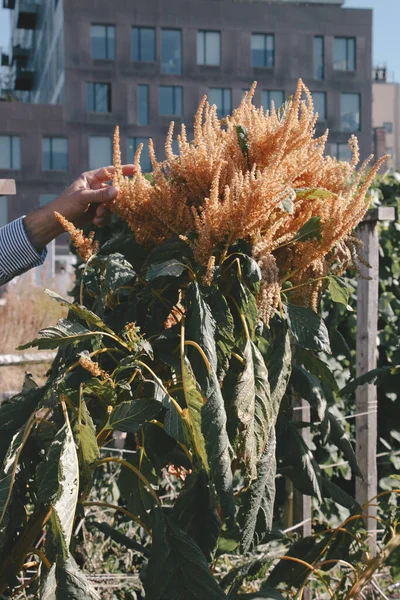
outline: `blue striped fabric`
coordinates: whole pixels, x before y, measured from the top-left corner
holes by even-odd
[[[23,273],[32,268],[40,265],[44,262],[47,252],[45,248],[42,252],[38,252],[32,245],[25,231],[23,217],[22,217],[1,228],[0,229],[0,286],[6,283],[14,277]]]

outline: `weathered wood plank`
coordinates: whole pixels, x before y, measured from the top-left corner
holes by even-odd
[[[11,179],[0,179],[0,196],[16,195],[16,189],[15,180]]]

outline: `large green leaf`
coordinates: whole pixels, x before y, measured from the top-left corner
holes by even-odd
[[[115,292],[123,286],[127,285],[136,275],[131,264],[126,260],[122,254],[114,253],[108,256],[105,263],[104,273],[103,273],[101,282],[102,292],[104,295]]]
[[[194,460],[200,464],[208,472],[208,463],[204,437],[202,430],[202,409],[204,404],[203,397],[194,377],[189,361],[185,358],[183,377],[185,393],[185,400],[188,405],[184,413],[184,421],[186,425],[189,438],[189,443],[192,448],[194,455]]]
[[[215,332],[215,336],[217,356],[217,374],[220,381],[224,376],[229,367],[229,363],[232,351],[235,344],[235,335],[234,321],[228,304],[225,298],[218,288],[213,288],[207,299],[211,310],[212,315],[217,325]]]
[[[145,556],[149,556],[149,550],[131,538],[121,532],[117,529],[111,526],[106,522],[92,522],[91,524],[104,534],[106,539],[111,539],[117,543],[118,545],[122,545],[129,549],[139,552],[145,555]],[[119,552],[121,550],[118,548]]]
[[[153,419],[159,414],[162,408],[162,404],[158,401],[146,398],[124,402],[123,402],[115,407],[110,415],[105,428],[112,430],[116,430],[124,432],[136,433],[141,428],[144,423]]]
[[[311,351],[296,345],[295,354],[297,363],[302,365],[310,372],[317,377],[320,381],[325,383],[332,391],[337,391],[338,385],[332,372],[326,363],[319,358]]]
[[[291,374],[292,354],[289,330],[284,322],[280,322],[279,326],[272,325],[274,332],[274,337],[269,349],[267,360],[269,375],[269,379],[271,394],[271,404],[273,408],[276,420],[278,414],[281,401],[286,391]]]
[[[227,517],[234,515],[234,506],[230,451],[230,445],[226,427],[227,420],[223,398],[216,371],[217,367],[217,357],[215,340],[216,324],[210,308],[202,294],[197,283],[192,283],[190,287],[190,304],[187,316],[187,338],[198,343],[203,350],[208,360],[210,372],[205,364],[202,357],[192,353],[191,363],[197,380],[200,385],[206,400],[202,410],[202,432],[204,437],[211,474],[219,496],[223,513]]]
[[[144,584],[146,595],[150,600],[219,600],[227,597],[226,596],[213,577],[203,553],[198,546],[187,534],[177,527],[169,517],[158,507],[154,512],[153,541]]]
[[[240,425],[239,442],[239,453],[243,456],[249,476],[254,480],[257,476],[256,464],[263,452],[267,441],[268,434],[273,418],[267,369],[262,356],[255,344],[249,339],[243,353],[245,366],[238,379],[235,396],[233,401]]]
[[[331,353],[328,330],[324,322],[319,315],[309,308],[300,307],[289,303],[286,307],[286,313],[289,326],[292,333],[299,345],[310,350],[323,351],[327,353]]]
[[[25,432],[29,426],[29,423],[28,426],[20,428],[13,436],[9,447],[3,462],[3,467],[0,473],[0,524],[3,522],[12,497],[14,483],[17,472],[16,468],[18,464],[17,462],[25,442]]]
[[[72,322],[66,319],[61,319],[56,325],[40,330],[37,338],[17,348],[21,350],[31,347],[36,347],[41,350],[51,349],[68,345],[84,340],[99,334],[98,332],[91,332],[90,330],[76,322]]]
[[[44,575],[41,581],[40,596],[40,600],[100,600],[100,596],[95,591],[79,568],[68,549],[63,533],[63,529],[56,513],[53,513],[51,521],[53,535],[55,540],[55,559],[49,571],[44,571]]]
[[[294,363],[292,367],[292,371],[291,384],[295,392],[302,398],[308,401],[312,407],[316,409],[319,420],[323,423],[327,417],[327,404],[324,392],[318,378],[314,375],[302,367]]]
[[[350,297],[352,290],[343,278],[336,276],[330,276],[328,286],[329,292],[333,301],[334,302],[342,304],[347,307],[348,306]]]
[[[78,449],[79,463],[81,474],[86,483],[90,482],[92,478],[92,472],[91,465],[99,458],[100,454],[96,438],[96,430],[93,421],[86,405],[85,401],[81,398],[78,415],[78,419],[73,423],[73,430]]]
[[[301,227],[292,240],[294,242],[302,242],[315,239],[321,241],[322,237],[321,226],[321,218],[318,216],[313,216]]]
[[[171,513],[172,520],[195,541],[203,552],[207,560],[211,561],[217,545],[221,526],[221,522],[216,509],[215,495],[211,489],[208,477],[206,471],[200,471],[199,473],[190,475],[186,480],[184,487],[177,499]]]
[[[275,431],[275,425],[270,425],[268,433],[267,444],[261,457],[256,464],[257,478],[241,496],[242,504],[239,517],[242,535],[241,543],[244,552],[249,551],[252,546],[260,544],[271,529],[275,497],[276,458],[275,457],[276,444]]]
[[[175,259],[171,259],[160,263],[155,263],[151,265],[148,269],[146,273],[146,280],[150,282],[160,277],[179,277],[187,268],[187,266],[181,262]]]
[[[354,450],[350,441],[347,437],[345,432],[339,422],[336,418],[332,413],[328,411],[328,415],[330,423],[330,439],[342,452],[344,457],[348,462],[354,474],[361,478],[362,476],[357,460]]]
[[[136,516],[138,516],[147,526],[151,527],[150,511],[154,505],[154,498],[150,493],[140,477],[131,470],[125,467],[121,470],[118,481],[119,489],[128,509]],[[150,484],[155,486],[159,483],[151,462],[144,451],[142,449],[134,454],[130,454],[127,459],[129,463],[135,467],[146,479]]]
[[[360,386],[367,384],[379,383],[385,376],[396,373],[400,371],[400,366],[386,366],[382,367],[379,367],[368,372],[356,378],[340,389],[340,396],[344,396],[348,395],[352,393]]]
[[[86,307],[79,304],[73,303],[65,299],[58,294],[50,290],[45,290],[48,295],[59,303],[67,308],[75,314],[81,319],[109,333],[113,333],[111,329],[109,329],[100,317]]]
[[[333,501],[350,510],[354,514],[361,514],[362,510],[361,506],[356,501],[356,500],[341,488],[326,477],[321,477],[321,483],[322,493],[323,497],[327,497],[332,499]]]
[[[65,543],[68,549],[71,539],[75,512],[78,499],[79,483],[79,468],[77,452],[69,421],[67,421],[63,427],[59,430],[50,447],[45,461],[38,466],[36,479],[41,501],[46,507],[52,508],[55,515]]]

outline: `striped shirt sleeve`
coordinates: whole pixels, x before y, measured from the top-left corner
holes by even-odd
[[[46,249],[40,252],[33,247],[26,233],[24,225],[24,216],[0,228],[0,286],[11,280],[12,278],[25,272],[32,268],[43,264],[47,253]]]

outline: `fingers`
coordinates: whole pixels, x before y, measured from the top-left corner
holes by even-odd
[[[117,187],[111,186],[106,186],[99,189],[82,190],[81,196],[83,203],[87,205],[93,203],[100,204],[104,203],[108,203],[117,197],[118,191]]]
[[[84,173],[83,175],[91,186],[94,183],[101,183],[109,180],[111,175],[114,173],[115,169],[113,166],[108,166],[102,168]],[[135,169],[133,164],[122,165],[122,170],[124,175],[126,176],[134,174]]]
[[[106,205],[102,204],[103,205],[97,205],[96,208],[95,214],[93,218],[93,224],[99,227],[103,227],[109,224],[111,220],[111,214]]]

